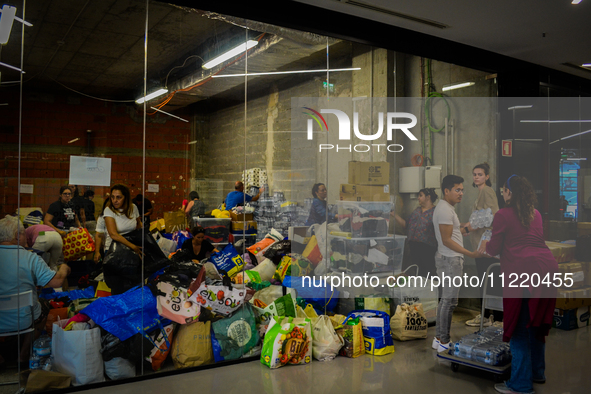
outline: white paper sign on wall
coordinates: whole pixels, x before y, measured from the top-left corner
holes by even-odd
[[[111,159],[109,158],[86,157],[82,156],[70,156],[70,171],[69,182],[70,184],[86,186],[111,186]]]
[[[158,193],[159,191],[159,184],[148,184],[148,186],[147,191],[150,192]]]
[[[32,184],[20,184],[20,193],[23,194],[33,194],[34,192],[34,185]]]

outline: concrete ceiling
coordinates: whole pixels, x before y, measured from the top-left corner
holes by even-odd
[[[325,68],[327,38],[315,35],[154,1],[149,2],[147,57],[144,56],[144,34],[146,27],[146,0],[106,0],[96,1],[50,0],[27,2],[25,19],[34,26],[24,28],[23,75],[25,90],[66,91],[102,99],[132,102],[143,95],[144,65],[147,64],[147,93],[163,86],[177,93],[150,101],[148,105],[153,106],[168,100],[163,110],[172,111],[206,99],[244,100],[244,77],[211,78],[215,75],[244,73],[248,61],[248,73],[257,72]],[[258,40],[259,44],[248,52],[248,57],[235,58],[210,70],[202,69],[201,65],[206,61],[245,41],[246,37]],[[21,24],[15,22],[8,44],[0,48],[0,61],[19,68],[21,61]],[[0,66],[2,90],[18,89],[19,72]],[[248,77],[249,91],[254,91],[278,77]],[[339,48],[338,41],[330,39],[329,44]],[[22,16],[22,10],[18,9],[17,16]]]
[[[589,18],[591,14],[591,0],[583,0],[578,4],[571,4],[572,0],[498,0],[493,2],[458,0],[451,1],[431,0],[409,1],[375,0],[295,0],[298,2],[387,24],[475,47],[591,80],[591,68],[585,69],[579,66],[585,63],[591,63],[591,30],[589,26]]]
[[[144,65],[147,65],[147,92],[163,86],[176,92],[162,109],[172,111],[206,99],[242,100],[244,96],[244,78],[210,78],[216,74],[231,74],[244,73],[248,61],[248,72],[280,71],[325,68],[327,41],[331,48],[331,56],[348,49],[343,42],[317,35],[156,1],[149,1],[147,58],[144,58],[144,32],[146,28],[146,0],[47,0],[27,1],[25,17],[33,26],[24,28],[23,69],[24,90],[69,91],[102,99],[132,101],[143,95]],[[500,0],[493,6],[485,2],[423,0],[419,2],[395,2],[384,0],[366,0],[353,4],[351,0],[300,0],[300,2],[369,19],[472,46],[590,79],[591,72],[566,66],[563,63],[580,64],[591,61],[591,35],[586,24],[591,8],[591,0],[585,0],[579,5],[571,5],[569,0]],[[210,70],[200,68],[203,62],[244,41],[247,36],[260,42],[245,58],[235,59]],[[15,23],[8,44],[0,47],[0,62],[21,67],[21,23]],[[19,73],[0,65],[0,92],[18,88]],[[249,92],[261,89],[282,76],[248,78]],[[17,15],[22,17],[21,0],[9,0],[5,2],[18,7]],[[424,24],[425,20],[441,23],[445,28]],[[149,102],[150,107],[163,102],[164,98]],[[173,1],[178,4],[193,2]]]

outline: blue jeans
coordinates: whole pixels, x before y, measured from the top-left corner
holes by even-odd
[[[453,312],[458,303],[458,299],[460,288],[455,286],[447,280],[443,281],[443,274],[447,277],[454,277],[462,275],[463,267],[463,256],[459,257],[446,257],[437,252],[435,255],[435,262],[438,276],[442,279],[441,286],[441,299],[437,307],[436,328],[436,336],[442,344],[450,343],[450,331]]]
[[[533,379],[540,380],[545,380],[545,344],[536,338],[537,327],[526,328],[530,320],[529,311],[528,298],[523,298],[517,326],[510,340],[510,347],[512,355],[511,368],[511,379],[505,383],[513,391],[526,393],[533,391]]]

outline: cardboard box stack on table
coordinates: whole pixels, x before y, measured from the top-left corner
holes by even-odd
[[[389,163],[385,162],[363,162],[351,161],[348,165],[348,184],[341,184],[340,189],[340,201],[390,201],[389,180]]]
[[[576,246],[571,242],[567,241],[566,243],[546,242],[552,252],[558,263],[559,273],[563,283],[557,290],[556,307],[554,314],[553,327],[564,330],[570,330],[587,326],[589,325],[590,310],[591,302],[591,262],[587,261],[579,261],[575,260],[575,256]],[[570,278],[573,280],[567,280],[565,278]]]

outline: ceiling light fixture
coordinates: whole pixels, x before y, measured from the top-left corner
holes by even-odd
[[[2,62],[0,62],[0,66],[2,66],[12,69],[16,71],[22,72],[24,74],[25,72],[21,70],[21,69],[10,65]]]
[[[148,95],[137,100],[136,101],[137,104],[141,104],[145,102],[143,101],[149,101],[164,94],[168,92],[168,89],[164,88],[162,88]]]
[[[24,24],[27,26],[32,26],[32,24],[23,20],[23,19],[16,17],[16,7],[8,5],[3,5],[1,10],[0,21],[0,45],[5,45],[8,41],[14,20],[15,20]]]
[[[451,90],[458,89],[474,85],[476,83],[474,82],[463,82],[465,83],[461,83],[449,85],[444,85],[442,89],[442,91],[447,91]]]
[[[572,0],[571,4],[578,4],[582,2],[582,0]]]
[[[580,66],[584,67],[588,67],[587,68],[591,67],[591,63],[585,63]]]
[[[219,56],[209,61],[201,66],[205,69],[210,69],[223,62],[250,49],[258,44],[258,41],[254,40],[249,40],[245,43],[241,44]]]
[[[533,107],[533,105],[519,105],[521,106],[516,106],[508,107],[508,110],[515,110],[524,109],[528,109]]]
[[[329,69],[307,70],[284,71],[256,73],[240,74],[213,75],[212,77],[215,78],[236,77],[253,76],[275,75],[292,74],[315,73],[337,72],[348,71],[354,71],[361,70],[361,68],[345,68],[341,69]]]

